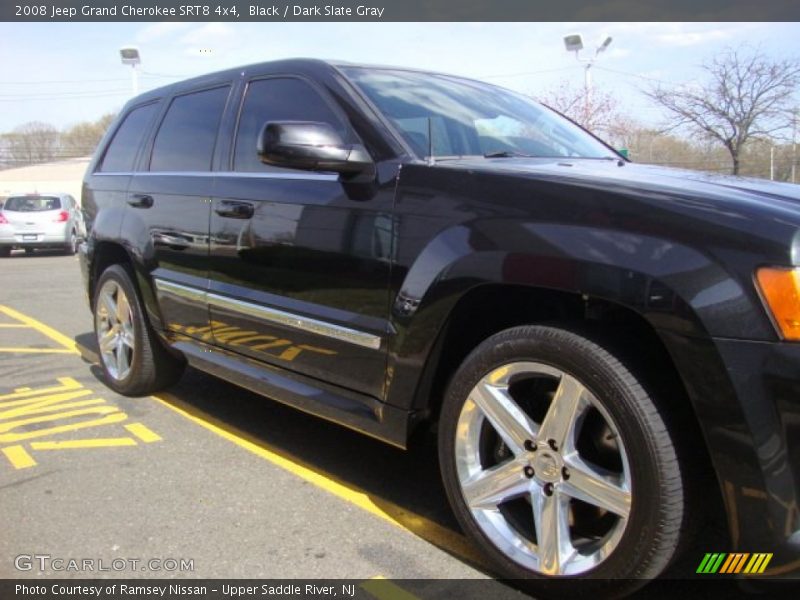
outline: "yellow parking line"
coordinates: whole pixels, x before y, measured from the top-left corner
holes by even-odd
[[[55,441],[31,442],[31,448],[35,450],[51,450],[74,449],[97,448],[128,446],[136,446],[137,444],[135,440],[129,437],[124,437],[120,438],[101,438]]]
[[[310,465],[304,464],[298,459],[246,434],[231,426],[217,421],[212,417],[167,393],[152,397],[168,408],[221,437],[289,472],[351,503],[392,524],[408,531],[444,550],[475,565],[482,566],[484,561],[464,536],[391,502],[369,494],[361,489],[338,480],[333,476]],[[0,312],[35,329],[61,345],[72,353],[81,354],[75,341],[46,325],[11,308],[0,305]],[[106,416],[98,421],[117,422],[128,417],[123,412]],[[145,442],[148,435],[143,429],[135,428],[131,432]],[[14,440],[42,435],[35,433],[13,435]],[[62,429],[75,429],[85,426],[84,424],[75,424]],[[47,433],[59,433],[62,427],[53,427]],[[18,395],[27,395],[27,389]],[[148,430],[153,437],[158,435]]]
[[[457,533],[391,502],[370,494],[361,489],[336,479],[333,475],[324,472],[311,465],[303,464],[300,460],[253,437],[228,424],[220,422],[197,408],[189,405],[171,394],[163,393],[153,398],[168,408],[221,437],[322,489],[394,525],[411,532],[432,544],[475,565],[483,566],[484,562],[473,547],[462,534]]]
[[[0,347],[0,352],[7,353],[25,353],[48,354],[75,354],[72,350],[61,348],[41,348],[19,347]]]
[[[72,339],[44,324],[7,306],[0,305],[0,312],[14,319],[23,324],[36,330],[65,348],[72,353],[78,353],[76,345]]]
[[[161,437],[141,423],[132,423],[124,426],[129,432],[144,442],[149,443],[161,440]]]
[[[36,462],[31,455],[27,452],[23,446],[19,445],[11,446],[2,449],[3,453],[6,457],[16,469],[21,469],[36,466]]]

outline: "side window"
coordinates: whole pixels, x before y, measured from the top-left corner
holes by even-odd
[[[129,172],[133,170],[135,158],[142,142],[156,113],[157,104],[153,103],[135,108],[127,114],[111,140],[98,171],[111,173],[118,172]]]
[[[154,142],[150,164],[150,171],[210,171],[218,128],[230,88],[226,86],[193,93],[174,98],[160,126]]]
[[[234,156],[234,170],[248,172],[275,170],[277,168],[262,164],[256,153],[257,137],[266,121],[311,121],[328,123],[345,139],[347,139],[347,128],[317,91],[306,82],[296,78],[274,78],[251,81],[248,85],[238,124]]]

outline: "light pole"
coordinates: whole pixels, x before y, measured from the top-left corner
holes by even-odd
[[[591,77],[591,68],[602,52],[604,52],[614,39],[610,36],[605,36],[601,44],[597,47],[593,56],[589,58],[582,58],[578,55],[584,47],[581,34],[569,34],[563,38],[565,47],[568,52],[574,52],[576,60],[585,64],[584,71],[584,87],[585,91],[584,108],[584,126],[588,125],[591,101],[592,82]]]
[[[132,68],[132,90],[133,96],[138,95],[138,75],[137,66],[141,63],[141,59],[139,51],[137,47],[127,46],[120,48],[119,52],[122,64],[125,65],[130,65]]]

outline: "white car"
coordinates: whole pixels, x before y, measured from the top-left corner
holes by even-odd
[[[85,227],[81,212],[74,198],[68,194],[60,193],[47,194],[12,195],[6,199],[0,211],[0,257],[8,257],[14,248],[21,248],[31,254],[36,248],[59,248],[70,254],[75,254],[79,240],[85,236]]]

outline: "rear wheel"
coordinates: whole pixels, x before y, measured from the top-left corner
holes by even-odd
[[[4,247],[0,247],[0,257],[2,258],[6,258],[10,256],[11,252],[11,247],[6,246]]]
[[[78,242],[78,237],[76,231],[72,230],[71,232],[64,249],[64,252],[68,255],[73,255],[77,252]]]
[[[622,593],[638,588],[665,568],[675,553],[684,516],[683,488],[674,445],[656,406],[639,381],[618,359],[593,341],[569,331],[553,327],[529,326],[512,328],[489,338],[471,353],[455,375],[446,394],[440,421],[439,450],[444,483],[452,506],[463,528],[507,577],[526,579],[531,590],[542,595],[563,592],[570,583],[582,591]]]
[[[183,363],[171,355],[161,344],[145,319],[141,302],[129,271],[120,265],[113,265],[103,272],[97,284],[93,305],[96,337],[103,371],[109,386],[119,393],[132,396],[148,395],[176,382],[183,370]]]

